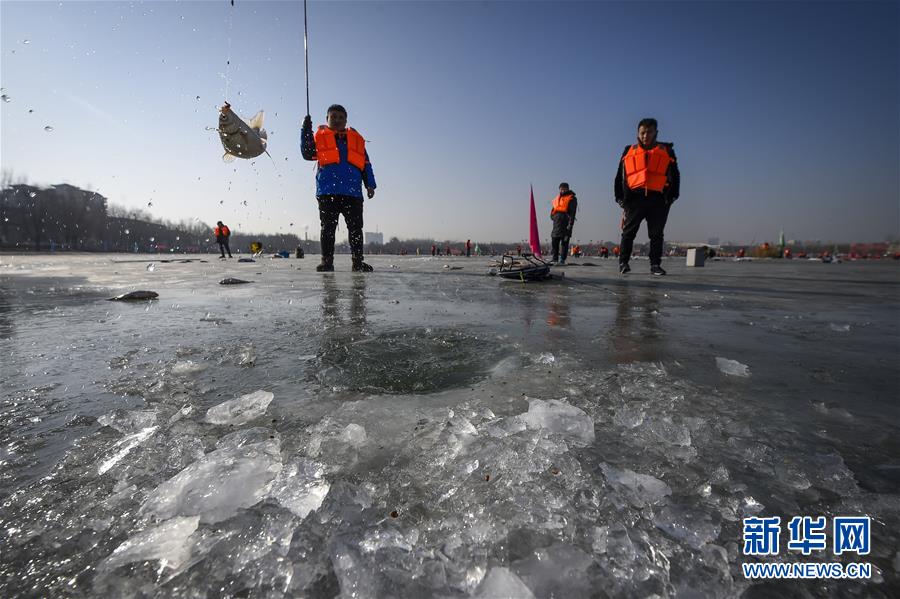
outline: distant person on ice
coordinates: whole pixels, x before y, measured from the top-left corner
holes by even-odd
[[[328,108],[326,117],[327,125],[322,125],[313,133],[311,116],[307,115],[304,120],[301,133],[301,151],[304,159],[318,162],[316,178],[316,193],[319,209],[321,229],[321,264],[315,268],[320,272],[333,272],[335,233],[340,215],[344,216],[349,235],[352,258],[352,271],[357,272],[372,272],[372,267],[363,261],[363,185],[369,199],[374,197],[376,186],[373,170],[365,146],[365,140],[359,132],[347,126],[347,112],[343,106],[335,104]]]
[[[222,221],[218,221],[217,225],[214,229],[214,234],[217,242],[220,248],[221,254],[220,259],[225,259],[225,253],[228,252],[228,258],[232,258],[229,245],[230,230]]]
[[[642,220],[646,220],[650,244],[650,272],[654,275],[665,275],[666,271],[661,266],[664,238],[664,229],[671,205],[678,199],[680,190],[680,176],[672,143],[657,142],[657,121],[652,118],[644,118],[638,124],[638,143],[626,147],[620,159],[614,185],[615,200],[624,210],[619,259],[619,273],[624,274],[630,272],[629,260],[632,254],[633,243]]]
[[[551,236],[552,246],[552,262],[565,265],[577,209],[577,199],[574,192],[570,189],[568,183],[562,182],[559,186],[559,193],[552,202],[551,217],[553,224]]]

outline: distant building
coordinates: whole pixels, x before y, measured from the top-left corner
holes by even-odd
[[[383,244],[383,233],[379,232],[364,232],[364,240],[365,244]]]

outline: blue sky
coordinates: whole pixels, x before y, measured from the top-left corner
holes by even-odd
[[[528,187],[533,183],[540,212],[546,213],[559,181],[568,181],[579,196],[578,240],[618,239],[619,212],[612,199],[612,181],[621,149],[633,140],[638,119],[652,115],[660,121],[660,139],[674,142],[682,170],[682,196],[669,217],[668,240],[774,241],[782,226],[788,239],[877,240],[900,233],[900,2],[324,2],[309,2],[311,102],[314,120],[320,123],[330,102],[347,106],[350,123],[365,134],[380,189],[365,208],[366,230],[379,229],[389,236],[513,241],[527,236]],[[0,104],[0,159],[2,166],[38,185],[63,182],[96,188],[114,203],[144,209],[164,219],[221,220],[245,230],[318,234],[313,165],[299,156],[299,127],[305,111],[302,3],[212,0],[200,2],[0,2],[0,84],[11,101]],[[228,101],[245,117],[265,109],[271,157],[224,164],[215,126],[228,72]],[[540,222],[543,236],[549,235],[549,218]]]

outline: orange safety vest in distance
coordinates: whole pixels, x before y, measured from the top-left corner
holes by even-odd
[[[622,159],[624,163],[627,186],[631,190],[644,188],[645,193],[650,191],[662,192],[667,184],[667,171],[669,166],[673,161],[671,157],[663,145],[659,144],[648,150],[641,148],[639,144],[634,144]]]
[[[552,206],[551,215],[558,213],[567,213],[569,204],[571,200],[574,196],[574,193],[570,193],[565,195],[557,195],[552,202]]]
[[[218,237],[221,235],[226,237],[230,236],[230,229],[226,226],[221,227],[216,226],[214,229],[214,236]]]
[[[340,156],[336,141],[337,133],[324,125],[320,125],[314,136],[318,166],[340,163]],[[362,171],[365,167],[366,160],[365,139],[355,130],[347,126],[346,132],[347,144],[347,161]]]

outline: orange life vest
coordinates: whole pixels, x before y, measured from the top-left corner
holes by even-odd
[[[220,236],[230,237],[230,232],[229,228],[225,225],[221,227],[217,226],[214,229],[214,234],[216,237]]]
[[[558,213],[567,213],[569,204],[574,196],[574,193],[570,193],[565,195],[557,195],[552,202],[552,206],[551,215]]]
[[[314,137],[317,158],[319,166],[340,163],[340,156],[336,141],[337,136],[336,132],[322,124],[316,132]],[[364,170],[366,161],[365,140],[356,130],[348,127],[345,132],[347,140],[347,161],[361,170]]]
[[[637,189],[644,188],[645,193],[650,191],[662,192],[667,184],[667,170],[673,160],[663,144],[659,144],[648,150],[641,148],[639,144],[634,144],[623,157],[627,185],[629,189]]]

